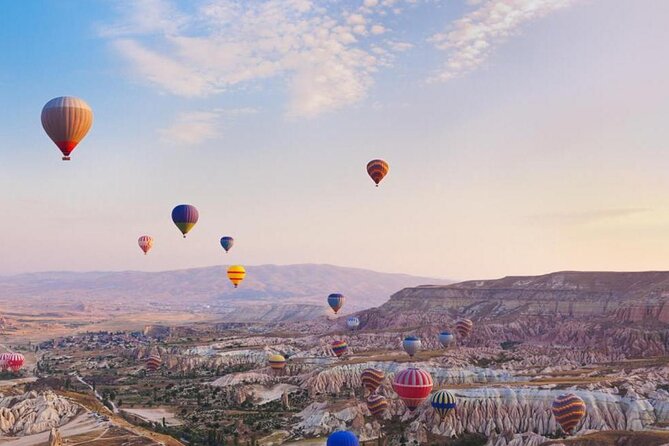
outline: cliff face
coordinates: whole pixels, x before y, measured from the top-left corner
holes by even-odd
[[[479,318],[497,318],[507,316],[532,315],[557,315],[574,317],[595,316],[614,316],[620,321],[639,321],[647,319],[669,324],[669,272],[557,272],[540,276],[516,276],[493,280],[470,281],[444,286],[422,286],[404,289],[392,296],[389,302],[379,308],[389,311],[406,310],[464,313]]]

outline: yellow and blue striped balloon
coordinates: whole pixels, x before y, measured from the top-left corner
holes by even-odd
[[[431,404],[434,409],[439,415],[442,418],[446,417],[448,413],[452,410],[456,408],[456,400],[453,394],[445,390],[440,390],[433,394],[431,400]]]

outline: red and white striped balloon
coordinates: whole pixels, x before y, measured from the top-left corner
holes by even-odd
[[[141,249],[144,253],[145,255],[152,249],[154,241],[152,237],[147,235],[144,235],[138,238],[138,244]]]
[[[433,387],[433,381],[431,376],[428,372],[418,368],[413,367],[403,370],[396,374],[392,386],[395,391],[405,404],[410,411],[414,410],[428,398]]]
[[[24,356],[19,353],[2,353],[0,356],[0,368],[4,371],[9,370],[13,372],[18,372],[24,364],[25,360]]]

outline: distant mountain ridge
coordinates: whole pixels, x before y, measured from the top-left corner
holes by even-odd
[[[398,289],[429,283],[450,283],[445,280],[401,274],[381,273],[363,269],[313,264],[271,265],[248,266],[246,278],[238,289],[234,289],[227,277],[225,265],[159,272],[122,271],[118,272],[57,272],[27,273],[0,278],[0,302],[6,307],[16,303],[17,299],[25,300],[26,304],[50,308],[70,309],[73,302],[105,308],[122,306],[131,309],[149,305],[159,308],[182,308],[197,309],[203,306],[249,308],[254,303],[270,319],[274,320],[272,313],[283,321],[301,309],[308,318],[327,309],[325,302],[328,293],[341,292],[347,297],[344,313],[382,305]],[[287,311],[284,305],[293,305],[293,310]]]

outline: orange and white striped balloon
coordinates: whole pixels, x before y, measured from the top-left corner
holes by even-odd
[[[93,122],[93,112],[90,106],[84,100],[74,97],[65,96],[55,98],[46,103],[42,111],[41,119],[44,130],[61,151],[63,155],[63,160],[69,160],[71,153],[79,143],[86,135],[92,126]]]
[[[152,237],[147,235],[144,235],[138,238],[138,244],[141,249],[144,253],[145,255],[152,249],[154,241]]]

